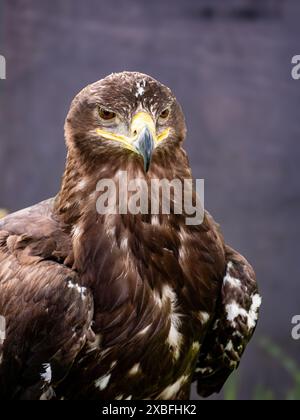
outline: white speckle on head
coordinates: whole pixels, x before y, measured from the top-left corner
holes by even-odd
[[[4,345],[3,344],[6,338],[6,320],[4,316],[0,316],[0,345]]]
[[[76,283],[73,283],[70,279],[68,282],[68,288],[73,289],[74,289],[80,294],[82,299],[85,300],[86,298],[86,290],[88,290],[84,287],[82,287]]]
[[[103,391],[107,387],[111,377],[111,374],[108,374],[101,377],[97,380],[95,382],[95,387],[100,389],[100,391]]]
[[[136,85],[136,90],[137,88],[136,95],[134,95],[138,98],[143,97],[143,96],[145,93],[146,84],[146,80],[140,80],[142,81],[138,81]]]
[[[129,376],[133,376],[136,375],[141,372],[141,370],[140,363],[137,363],[129,370],[128,374]]]
[[[169,386],[160,394],[159,399],[165,400],[169,400],[175,397],[176,395],[180,390],[183,385],[187,382],[189,378],[187,375],[184,375],[180,377],[176,382]]]
[[[241,288],[242,285],[240,280],[231,276],[230,273],[230,269],[234,268],[233,267],[233,263],[231,262],[229,262],[227,268],[227,272],[225,277],[224,278],[224,284],[227,284],[234,288]]]
[[[46,363],[42,365],[43,372],[40,375],[41,379],[45,382],[47,383],[51,383],[52,377],[52,372],[51,365],[48,363]]]
[[[246,319],[248,328],[250,330],[255,328],[258,318],[258,311],[261,305],[262,301],[261,297],[257,294],[252,296],[252,304],[250,308],[249,313],[236,302],[232,302],[232,303],[226,306],[227,320],[232,323],[233,327],[236,327],[236,323],[235,320],[240,316]]]

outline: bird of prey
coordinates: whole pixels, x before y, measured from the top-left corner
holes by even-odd
[[[79,93],[73,101],[65,123],[65,135],[68,154],[61,189],[56,197],[6,217],[0,221],[0,398],[11,400],[128,400],[132,399],[167,400],[189,400],[192,382],[196,382],[199,395],[206,397],[221,390],[228,377],[238,366],[242,355],[255,330],[261,301],[253,269],[241,255],[226,245],[218,226],[207,211],[201,224],[188,225],[183,214],[176,214],[173,206],[170,214],[98,213],[96,203],[98,197],[97,184],[102,179],[116,180],[125,170],[129,179],[138,178],[149,182],[153,179],[192,179],[192,174],[183,144],[186,134],[184,114],[171,90],[149,76],[132,71],[111,75],[87,87]]]

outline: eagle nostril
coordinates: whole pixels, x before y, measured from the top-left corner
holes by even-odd
[[[134,137],[137,136],[138,132],[137,134],[137,130],[134,130],[133,135]]]

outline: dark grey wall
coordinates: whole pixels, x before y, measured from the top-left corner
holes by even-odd
[[[58,189],[65,158],[63,123],[72,97],[85,85],[114,71],[133,70],[149,73],[171,87],[175,91],[185,110],[189,131],[186,147],[189,153],[195,177],[206,179],[206,206],[221,224],[228,242],[243,252],[255,266],[264,299],[261,321],[255,341],[249,349],[241,367],[240,382],[240,397],[251,398],[255,387],[260,383],[275,390],[281,398],[292,383],[283,368],[259,347],[259,337],[268,336],[299,362],[300,342],[291,341],[291,317],[300,312],[299,286],[300,266],[298,261],[300,224],[297,217],[300,213],[299,156],[300,148],[300,121],[299,117],[300,83],[291,79],[291,57],[300,52],[299,2],[295,0],[231,0],[221,1],[181,0],[117,0],[113,1],[81,0],[0,0],[0,53],[7,58],[7,81],[0,81],[0,205],[13,211],[55,194]]]

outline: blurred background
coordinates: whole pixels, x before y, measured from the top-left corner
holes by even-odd
[[[264,301],[259,325],[255,338],[249,347],[237,374],[228,384],[218,399],[300,399],[300,342],[291,339],[292,317],[300,312],[299,214],[300,210],[299,156],[300,148],[300,82],[291,78],[291,58],[300,53],[300,1],[293,0],[116,0],[109,2],[101,0],[0,0],[0,54],[7,58],[7,80],[0,80],[0,207],[11,212],[55,195],[59,188],[65,160],[63,124],[71,100],[82,87],[112,72],[132,70],[148,73],[171,87],[182,104],[186,115],[189,132],[186,144],[195,177],[206,179],[206,207],[221,224],[227,242],[247,256],[256,269]]]

